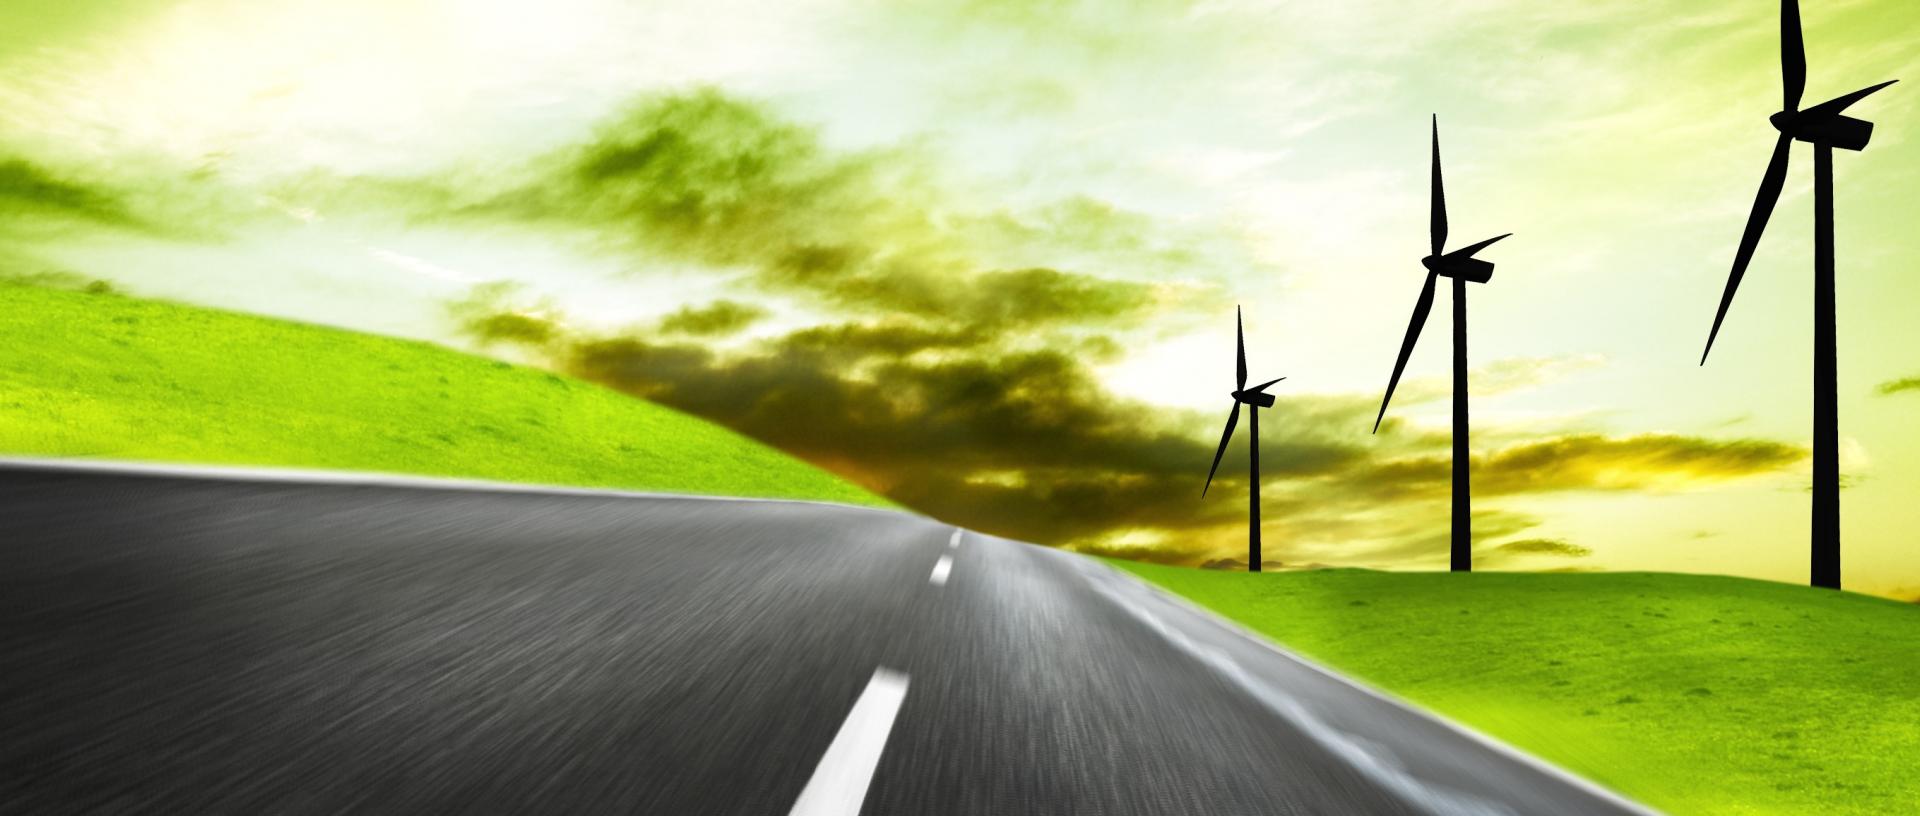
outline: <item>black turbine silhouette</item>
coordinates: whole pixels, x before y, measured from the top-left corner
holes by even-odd
[[[1848,107],[1895,81],[1884,82],[1802,110],[1798,108],[1805,87],[1806,61],[1797,0],[1783,0],[1781,10],[1781,45],[1784,109],[1769,116],[1771,124],[1780,133],[1744,231],[1701,361],[1703,366],[1770,216],[1782,192],[1788,168],[1791,143],[1796,139],[1815,145],[1815,227],[1814,434],[1811,542],[1811,585],[1840,589],[1840,524],[1837,414],[1833,159],[1834,148],[1862,151],[1872,135],[1873,123],[1842,115]]]
[[[1450,570],[1467,572],[1472,568],[1468,432],[1467,333],[1466,282],[1487,283],[1496,265],[1472,257],[1478,252],[1512,234],[1504,234],[1448,253],[1444,252],[1448,229],[1436,114],[1433,124],[1430,254],[1420,261],[1428,271],[1373,428],[1376,434],[1432,306],[1437,276],[1452,277],[1453,303],[1453,424],[1452,488]]]
[[[1258,409],[1272,407],[1276,399],[1263,390],[1286,378],[1278,378],[1248,389],[1246,385],[1248,377],[1243,330],[1238,307],[1236,313],[1237,356],[1236,388],[1231,394],[1234,402],[1203,490],[1205,496],[1239,420],[1241,405],[1249,406],[1250,436],[1249,446],[1250,460],[1250,476],[1249,571],[1256,572],[1261,570],[1261,543]]]

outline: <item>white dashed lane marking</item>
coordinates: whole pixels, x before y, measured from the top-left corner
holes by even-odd
[[[880,666],[875,672],[816,768],[815,772],[791,809],[790,816],[857,816],[861,809],[875,770],[909,685],[909,675]]]

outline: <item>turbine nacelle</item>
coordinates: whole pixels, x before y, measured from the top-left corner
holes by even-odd
[[[1436,245],[1436,254],[1430,255],[1421,260],[1422,265],[1433,274],[1460,279],[1476,283],[1488,283],[1495,267],[1493,263],[1480,260],[1474,257],[1480,251],[1502,240],[1511,234],[1504,234],[1440,255]]]
[[[1238,403],[1257,407],[1270,408],[1275,404],[1276,398],[1272,395],[1256,390],[1235,390],[1229,395]]]
[[[1488,283],[1495,267],[1494,263],[1468,257],[1456,257],[1449,255],[1435,256],[1431,255],[1421,259],[1421,263],[1427,270],[1444,277],[1461,278],[1474,283]]]
[[[1868,145],[1874,128],[1874,123],[1844,115],[1808,115],[1800,112],[1780,111],[1769,117],[1769,121],[1776,130],[1796,140],[1851,151],[1861,151]]]

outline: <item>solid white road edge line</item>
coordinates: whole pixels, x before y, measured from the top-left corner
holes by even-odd
[[[943,554],[937,561],[929,578],[930,583],[936,586],[944,586],[947,582],[953,564],[952,557]]]
[[[857,816],[861,809],[874,772],[909,686],[909,675],[880,666],[875,672],[816,768],[815,772],[791,809],[790,816]]]
[[[725,496],[607,488],[572,487],[475,479],[345,470],[328,470],[238,465],[219,465],[95,459],[65,459],[22,457],[0,457],[0,471],[9,470],[111,476],[137,476],[235,482],[304,484],[335,486],[362,486],[451,491],[482,492],[667,501],[677,500],[793,504],[917,516],[909,511],[823,500],[761,497]]]
[[[1142,589],[1159,599],[1227,631],[1232,632],[1266,650],[1384,703],[1416,713],[1496,753],[1611,803],[1624,810],[1644,816],[1662,816],[1658,811],[1496,738],[1392,694],[1366,684],[1286,648],[1245,626],[1172,592],[1106,564],[1079,557],[1073,563],[1090,565],[1110,580],[1120,581]],[[1085,567],[1081,567],[1083,577],[1091,577]]]

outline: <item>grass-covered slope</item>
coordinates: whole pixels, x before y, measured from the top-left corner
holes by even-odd
[[[24,285],[0,284],[0,455],[60,456],[364,470],[537,483],[761,497],[818,499],[881,506],[889,504],[852,484],[713,424],[589,384],[425,344],[169,303]]]
[[[1252,574],[1185,569],[1115,561],[1119,566],[1248,626],[1308,656],[1554,761],[1655,807],[1677,814],[1881,814],[1915,811],[1920,793],[1920,607],[1856,594],[1736,578],[1666,574],[1389,573],[1355,570]]]

